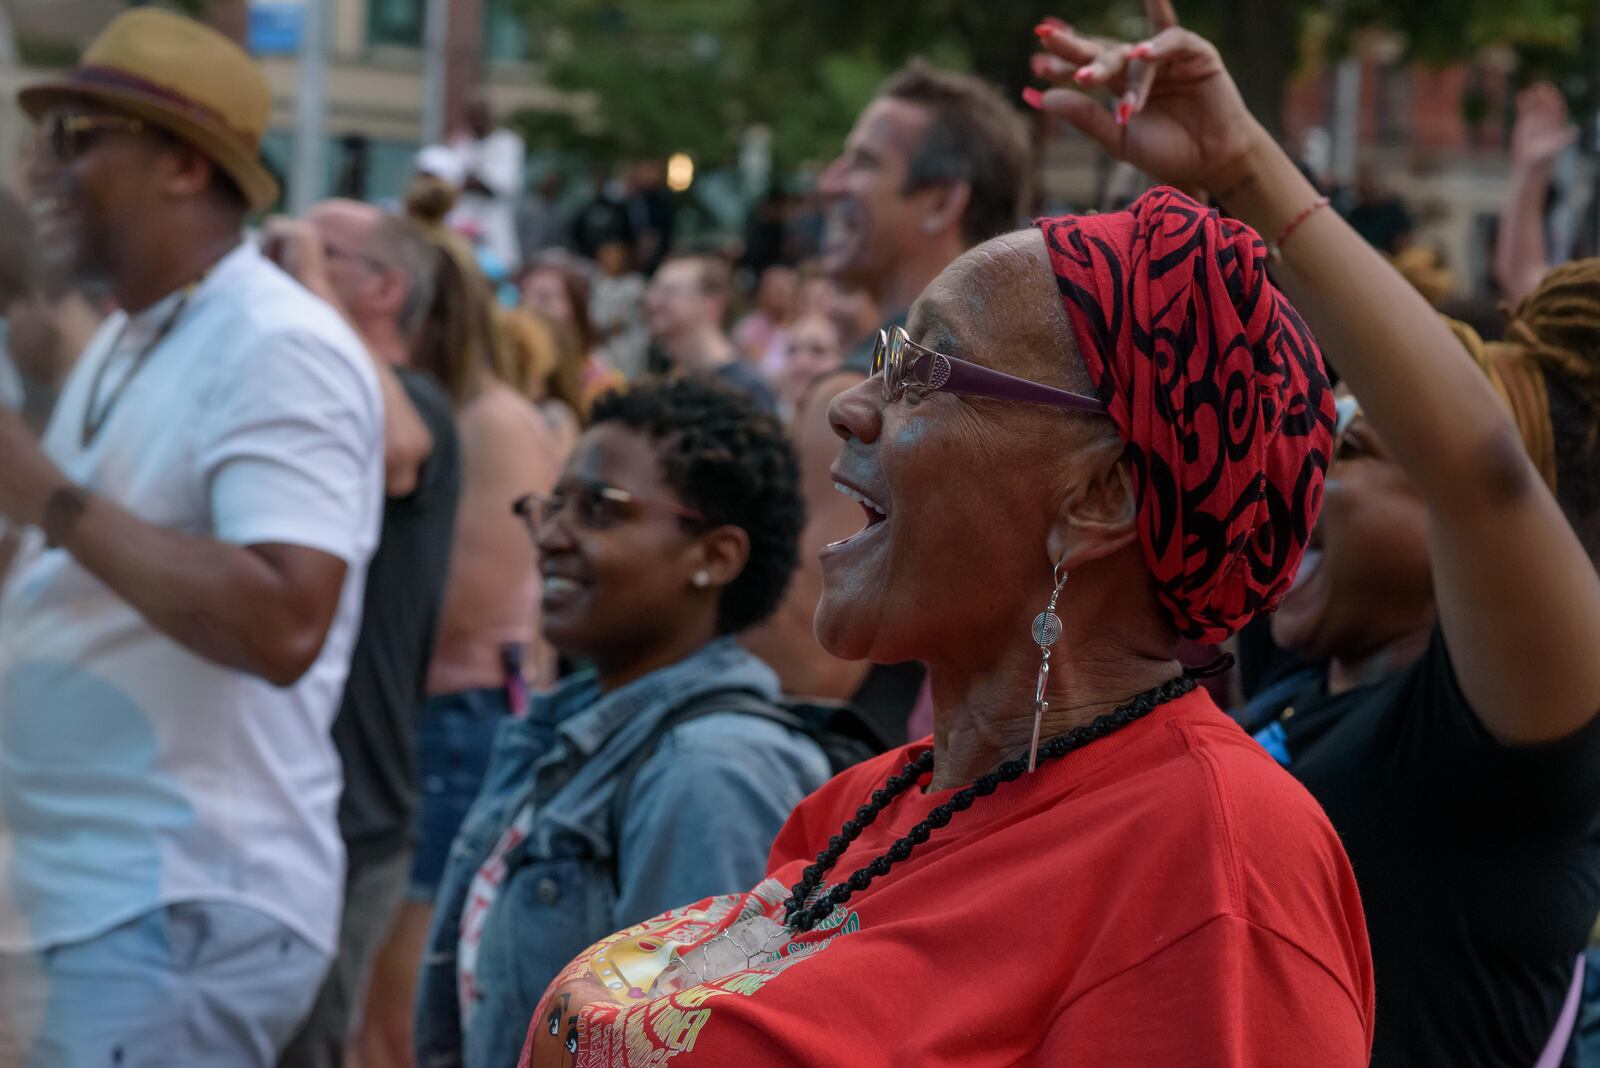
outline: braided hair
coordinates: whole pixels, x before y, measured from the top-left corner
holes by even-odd
[[[1447,324],[1509,405],[1530,456],[1589,555],[1600,561],[1600,258],[1572,261],[1549,272],[1539,286],[1515,309],[1502,342],[1486,342],[1473,326],[1447,318]]]
[[[778,607],[799,560],[799,538],[805,522],[804,502],[800,494],[798,461],[777,419],[758,410],[748,398],[708,375],[667,379],[643,379],[625,391],[610,392],[598,398],[591,414],[591,426],[614,421],[656,442],[666,482],[683,503],[701,513],[712,526],[730,525],[742,528],[750,539],[749,557],[742,572],[720,592],[717,627],[720,634],[736,634],[766,619]]]
[[[842,904],[911,855],[915,848],[929,840],[933,831],[947,826],[956,813],[968,810],[977,799],[994,793],[1001,783],[1015,781],[1028,770],[1026,758],[1010,759],[939,804],[881,855],[818,896],[822,881],[848,848],[895,798],[933,770],[934,754],[930,748],[888,780],[829,841],[814,863],[806,868],[785,904],[786,926],[798,933],[812,930]],[[1197,686],[1196,674],[1205,674],[1207,669],[1197,673],[1186,673],[1141,694],[1107,714],[1053,738],[1038,748],[1037,765],[1055,760],[1119,730],[1166,703],[1187,694]]]
[[[1514,312],[1506,340],[1523,349],[1544,373],[1554,438],[1558,501],[1591,557],[1600,557],[1600,257],[1573,261],[1554,268]]]

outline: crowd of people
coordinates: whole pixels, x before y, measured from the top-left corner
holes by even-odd
[[[70,72],[20,93],[40,132],[17,192],[0,196],[0,1065],[318,1068],[1067,1064],[1563,1066],[1600,1064],[1600,821],[1600,260],[1553,257],[1542,221],[1555,159],[1576,136],[1553,87],[1522,93],[1494,265],[1506,316],[1465,303],[1372,195],[1336,204],[1250,115],[1215,49],[1156,3],[1147,40],[1094,39],[1047,18],[1020,106],[980,79],[915,60],[880,85],[814,189],[824,223],[814,257],[765,214],[743,258],[675,243],[669,203],[648,166],[568,218],[548,181],[524,198],[524,146],[474,100],[450,143],[426,149],[393,207],[335,198],[287,218],[259,151],[272,100],[265,74],[234,43],[184,16],[144,7],[115,18]],[[1118,210],[1026,220],[1034,162],[1028,108],[1073,125],[1145,180]]]

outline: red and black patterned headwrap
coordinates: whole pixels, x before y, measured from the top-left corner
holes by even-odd
[[[1135,476],[1140,540],[1161,600],[1185,638],[1219,642],[1258,614],[1272,610],[1289,588],[1318,515],[1335,422],[1334,397],[1317,347],[1304,322],[1266,276],[1266,246],[1255,232],[1168,187],[1148,191],[1125,212],[1038,220],[1077,341],[1099,395],[1126,441]]]

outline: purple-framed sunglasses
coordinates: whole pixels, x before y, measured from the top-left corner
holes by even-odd
[[[939,353],[913,342],[902,327],[878,331],[873,356],[873,374],[882,376],[886,400],[892,402],[899,399],[912,385],[924,391],[943,391],[1004,401],[1028,403],[1092,414],[1104,414],[1105,408],[1098,399],[1040,384]]]

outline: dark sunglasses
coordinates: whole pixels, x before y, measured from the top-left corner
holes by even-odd
[[[524,521],[532,537],[543,527],[570,510],[578,525],[587,530],[609,530],[640,509],[653,508],[702,525],[708,522],[700,512],[675,503],[643,497],[596,480],[577,480],[559,485],[551,494],[531,493],[517,499],[512,506],[513,512]]]
[[[912,342],[904,329],[897,326],[891,330],[878,332],[873,355],[873,374],[882,377],[886,401],[893,402],[913,388],[922,393],[939,391],[1011,402],[1029,403],[1093,414],[1104,414],[1105,408],[1098,399],[1040,384],[939,353]]]
[[[87,151],[98,136],[105,132],[144,133],[147,129],[146,124],[138,119],[108,115],[79,115],[58,113],[51,116],[41,124],[38,135],[40,143],[46,146],[55,158],[62,162],[71,162]]]

